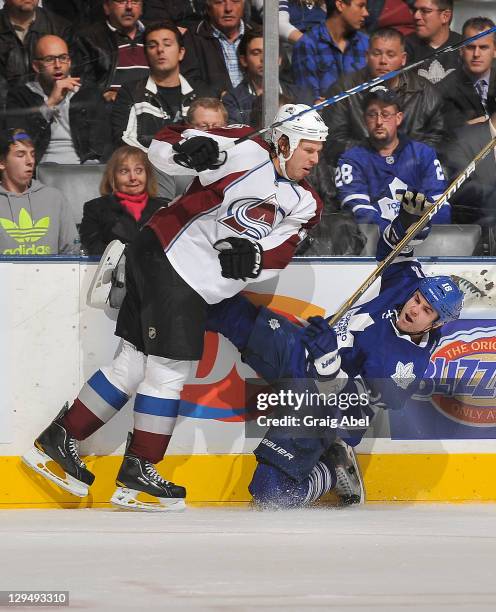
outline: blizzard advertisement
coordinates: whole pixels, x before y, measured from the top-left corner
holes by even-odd
[[[418,391],[401,410],[390,410],[389,415],[391,436],[392,440],[451,439],[496,439],[496,320],[460,320],[446,325],[442,340],[432,355],[428,369]]]

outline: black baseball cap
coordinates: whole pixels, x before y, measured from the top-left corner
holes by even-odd
[[[372,102],[379,101],[385,104],[390,105],[395,105],[400,112],[402,109],[402,107],[400,99],[398,95],[395,91],[388,88],[384,86],[375,86],[368,91],[365,95],[362,106],[364,112]]]

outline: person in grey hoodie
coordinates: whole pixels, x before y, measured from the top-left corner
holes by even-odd
[[[77,230],[70,208],[59,190],[45,185],[33,178],[35,163],[35,152],[33,143],[29,135],[19,128],[0,134],[0,255],[11,256],[41,256],[63,254],[79,254],[79,242]]]

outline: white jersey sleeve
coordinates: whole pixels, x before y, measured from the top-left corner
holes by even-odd
[[[212,184],[230,174],[250,169],[267,160],[267,151],[255,141],[248,140],[234,147],[235,138],[228,137],[210,133],[206,133],[195,129],[187,129],[182,132],[180,142],[198,136],[207,136],[218,142],[221,156],[227,155],[225,163],[217,169],[197,172],[193,169],[185,168],[174,161],[175,152],[172,147],[174,143],[153,139],[148,152],[148,157],[154,166],[167,174],[174,175],[184,175],[197,176],[203,186]],[[224,133],[229,131],[225,128]]]

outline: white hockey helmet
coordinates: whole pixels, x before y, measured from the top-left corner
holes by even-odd
[[[328,135],[328,127],[318,113],[309,106],[304,104],[286,104],[281,107],[275,117],[274,122],[285,121],[281,125],[272,129],[271,136],[271,140],[276,148],[277,154],[283,175],[288,179],[285,168],[286,163],[292,156],[302,139],[320,142],[325,142]],[[289,141],[289,153],[287,157],[279,152],[278,141],[282,135],[287,136]],[[294,120],[288,118],[305,110],[309,110]]]

